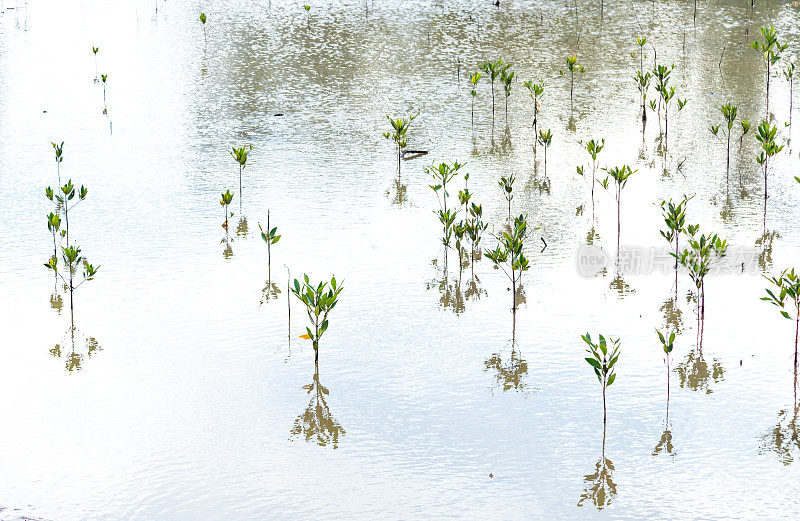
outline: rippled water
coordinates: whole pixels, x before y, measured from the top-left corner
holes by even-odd
[[[725,188],[725,150],[707,131],[723,101],[736,101],[753,123],[764,117],[764,76],[758,54],[746,45],[763,23],[774,23],[793,58],[798,44],[798,7],[759,4],[750,18],[746,2],[699,2],[696,25],[689,5],[627,1],[600,6],[555,2],[355,2],[314,2],[309,16],[296,2],[232,2],[217,6],[179,0],[131,3],[30,1],[26,9],[5,0],[0,27],[0,319],[3,335],[0,371],[0,504],[18,510],[2,512],[62,520],[158,519],[375,518],[800,518],[800,472],[792,373],[792,325],[764,301],[762,270],[774,273],[800,260],[798,156],[791,142],[774,163],[764,240],[762,184],[752,134],[733,150],[729,200]],[[614,269],[587,279],[577,272],[575,254],[593,230],[588,186],[574,171],[589,159],[577,141],[605,137],[601,165],[632,164],[637,169],[622,197],[622,244],[662,247],[659,200],[694,194],[687,219],[763,256],[756,270],[708,278],[704,348],[699,359],[688,276],[679,277],[677,306],[672,273],[615,277]],[[485,258],[474,265],[478,285],[467,296],[469,269],[459,278],[453,251],[445,275],[434,196],[423,168],[432,162],[467,162],[471,189],[493,228],[500,231],[508,209],[497,185],[499,175],[518,174],[513,207],[539,227],[526,248],[532,261],[512,343],[509,283]],[[57,182],[51,140],[65,142],[61,175],[89,188],[89,197],[71,215],[71,234],[101,272],[75,294],[75,356],[72,352],[68,298],[43,266],[53,246],[43,216],[52,209],[42,191]],[[661,63],[674,63],[673,81],[688,106],[670,119],[670,155],[665,166],[657,152],[658,122],[651,112],[643,139],[633,76],[638,33],[648,34]],[[321,346],[318,374],[304,333],[305,317],[296,298],[287,308],[287,266],[293,276],[343,278],[345,287]],[[617,335],[624,342],[604,438],[600,388],[584,360],[580,333]],[[482,80],[471,126],[468,75],[480,61],[503,56],[517,71],[506,119],[500,94],[493,126],[488,82]],[[418,110],[409,145],[431,153],[403,163],[399,188],[385,117]],[[521,81],[541,78],[547,84],[539,125],[554,132],[546,169],[533,155],[532,107]],[[612,194],[597,189],[594,244],[615,251],[616,209]],[[666,423],[666,371],[653,329],[675,319],[681,313]],[[273,298],[265,299],[266,249],[257,232],[268,211],[282,238],[272,250]],[[787,138],[788,82],[772,80],[770,109]],[[577,77],[572,122],[567,79],[558,75],[567,53],[577,53],[587,72]],[[253,144],[239,195],[237,169],[228,148]],[[236,191],[230,237],[223,231],[219,192]],[[98,73],[108,74],[106,115],[91,48],[99,45]],[[612,481],[605,499],[585,497],[605,477]],[[309,432],[320,414],[330,436]],[[206,39],[198,19],[201,9],[208,14]]]

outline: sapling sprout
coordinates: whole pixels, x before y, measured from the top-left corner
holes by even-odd
[[[640,93],[642,112],[642,120],[646,122],[646,101],[648,88],[653,75],[649,71],[644,73],[638,69],[634,77],[637,87]]]
[[[55,213],[51,212],[47,217],[47,223],[48,229],[51,233],[53,238],[54,252],[52,259],[57,260],[57,254],[58,254],[56,237],[60,232],[61,219],[59,215]]]
[[[65,278],[58,269],[58,261],[56,257],[51,258],[45,265],[48,269],[54,270],[67,287],[70,292],[71,315],[74,323],[74,301],[73,297],[74,291],[86,282],[93,279],[100,267],[100,266],[95,267],[87,262],[85,258],[81,255],[81,248],[77,246],[62,247],[62,257],[68,273],[68,278]],[[75,279],[75,275],[80,265],[83,265],[82,280],[78,283]]]
[[[103,86],[103,94],[104,108],[103,113],[105,114],[107,113],[106,92],[106,88],[108,75],[106,74],[101,74],[101,78]]]
[[[499,183],[498,183],[503,193],[504,198],[507,200],[508,208],[508,222],[511,223],[511,202],[513,199],[513,187],[515,180],[515,174],[512,173],[510,176],[501,176]]]
[[[487,229],[489,223],[485,223],[481,220],[482,216],[482,205],[471,203],[468,211],[469,217],[466,222],[467,226],[467,233],[471,242],[471,263],[472,275],[474,279],[474,266],[475,254],[480,251],[479,247],[483,232]]]
[[[732,130],[738,111],[738,107],[730,102],[726,102],[719,107],[724,119],[726,129],[722,129],[722,134],[726,141],[727,145],[726,170],[726,186],[729,180],[730,160],[730,143]],[[718,136],[720,129],[720,125],[713,125],[709,128],[714,136]]]
[[[67,183],[60,188],[61,195],[55,195],[55,198],[63,209],[65,218],[65,227],[64,234],[66,238],[67,247],[69,244],[69,211],[86,198],[88,191],[84,186],[81,186],[80,191],[76,191],[70,178]],[[48,188],[46,191],[48,198],[52,195],[52,191]],[[68,203],[74,199],[77,194],[78,200],[71,205]]]
[[[669,107],[675,94],[675,87],[668,85],[670,74],[674,68],[674,64],[669,67],[662,65],[656,65],[653,72],[656,79],[656,91],[660,94],[659,107],[659,116],[662,103],[664,107],[665,130],[664,135],[664,148],[665,154],[668,147],[668,125]],[[688,100],[678,100],[678,111],[682,110]]]
[[[743,144],[743,140],[744,136],[748,134],[750,129],[751,124],[748,118],[744,118],[741,122],[740,120],[741,127],[740,144],[740,149]]]
[[[676,333],[674,331],[668,334],[662,332],[658,330],[655,330],[658,336],[664,353],[665,353],[665,362],[667,370],[667,417],[668,419],[670,386],[670,355],[673,350]]]
[[[524,243],[529,233],[526,215],[522,214],[515,218],[510,232],[504,231],[496,237],[498,244],[494,250],[485,250],[484,254],[498,267],[503,271],[512,283],[512,310],[515,314],[517,307],[517,282],[521,282],[522,273],[530,269],[530,263],[524,253]]]
[[[775,140],[777,133],[777,126],[772,126],[765,120],[756,128],[756,138],[761,145],[761,150],[757,159],[758,164],[763,168],[764,180],[764,197],[766,201],[768,196],[767,187],[767,181],[769,161],[783,149],[784,145],[777,145]]]
[[[507,120],[508,110],[508,98],[510,97],[512,88],[512,84],[515,73],[512,71],[510,71],[511,64],[507,64],[502,68],[501,73],[501,81],[503,84],[505,95],[505,115]]]
[[[567,68],[570,74],[570,108],[572,112],[573,101],[574,81],[574,76],[576,71],[581,73],[586,72],[582,64],[578,64],[577,55],[573,55],[566,58]],[[563,76],[564,72],[563,70],[560,70],[560,74]]]
[[[778,307],[780,312],[783,317],[790,320],[794,317],[795,325],[795,336],[794,369],[796,374],[798,367],[798,341],[800,338],[800,276],[796,274],[794,268],[790,269],[786,269],[777,277],[764,276],[768,281],[775,286],[775,292],[768,288],[766,290],[767,296],[760,299],[771,303]]]
[[[429,185],[437,197],[437,201],[439,204],[439,210],[434,212],[438,217],[442,226],[443,235],[442,242],[445,247],[445,267],[447,262],[447,250],[450,246],[450,240],[453,232],[452,228],[457,213],[457,209],[448,209],[447,204],[449,193],[447,189],[447,185],[464,165],[455,161],[451,166],[446,163],[442,163],[438,165],[432,165],[425,168],[433,180],[433,184]]]
[[[533,122],[534,140],[534,154],[536,154],[537,148],[538,136],[537,129],[539,108],[539,104],[538,100],[543,96],[544,90],[544,83],[542,79],[539,84],[535,84],[530,80],[524,82],[524,85],[528,90],[534,104],[534,118]]]
[[[229,213],[228,209],[229,205],[232,201],[234,196],[229,190],[225,190],[227,191],[221,195],[220,205],[224,208],[225,220],[222,226],[228,231],[228,221]],[[232,212],[230,215],[233,216]]]
[[[98,80],[98,69],[97,58],[97,54],[99,50],[99,47],[94,47],[93,45],[92,50],[94,56],[95,66],[96,72],[94,80],[96,83]]]
[[[503,60],[500,57],[496,62],[485,61],[479,65],[479,69],[487,74],[491,83],[492,107],[492,117],[494,122],[495,106],[494,82],[501,74],[504,68]]]
[[[59,145],[54,142],[50,143],[53,147],[55,155],[55,159],[57,167],[58,186],[61,186],[60,171],[60,165],[63,160],[63,150],[64,142],[62,141]]]
[[[618,232],[617,236],[618,238],[617,245],[619,250],[621,226],[620,210],[621,206],[621,194],[627,183],[630,176],[638,170],[632,170],[627,164],[620,167],[614,167],[610,169],[603,169],[607,172],[609,177],[613,179],[615,183],[615,196],[617,203],[617,210]],[[607,178],[603,186],[607,188]]]
[[[594,220],[595,211],[594,188],[596,181],[596,172],[599,165],[597,157],[604,147],[604,139],[596,140],[597,139],[592,139],[586,142],[581,141],[580,144],[584,147],[591,157],[591,165],[592,171],[590,183],[590,190],[592,206],[592,215]],[[584,176],[584,168],[582,165],[577,167],[577,173],[582,176]]]
[[[323,281],[315,285],[311,283],[308,275],[304,275],[304,279],[302,283],[295,278],[294,286],[291,290],[296,297],[303,302],[306,307],[307,313],[313,327],[306,327],[307,334],[303,337],[311,340],[315,354],[315,363],[318,363],[318,351],[320,338],[328,328],[328,315],[336,305],[343,286],[337,282],[334,276],[329,282]]]
[[[475,98],[477,95],[477,85],[481,77],[481,72],[475,72],[470,75],[471,90],[470,93],[472,98],[471,109],[471,117],[472,123],[474,126],[474,106]]]
[[[686,270],[695,285],[697,296],[697,346],[702,347],[705,313],[705,288],[704,281],[705,277],[716,263],[727,254],[727,241],[720,238],[717,234],[699,235],[699,225],[688,225],[687,230],[689,245],[681,251],[679,255],[671,253]]]
[[[268,284],[271,280],[271,245],[275,244],[279,241],[281,236],[277,234],[277,227],[270,227],[270,216],[268,211],[267,227],[265,231],[258,222],[261,236],[268,248]]]
[[[400,177],[401,171],[401,163],[400,163],[403,150],[407,145],[406,135],[412,121],[419,115],[419,110],[417,113],[406,117],[401,117],[394,119],[388,115],[386,116],[390,123],[393,129],[391,132],[384,132],[383,135],[386,139],[390,140],[396,144],[397,148],[397,164],[398,178]]]
[[[675,263],[676,281],[676,301],[677,299],[677,274],[678,262],[677,257],[679,254],[679,238],[681,233],[685,231],[684,229],[686,217],[686,211],[688,203],[691,198],[684,195],[683,199],[676,204],[671,199],[668,201],[662,200],[660,204],[662,211],[662,216],[667,227],[666,230],[660,230],[660,234],[667,240],[670,246],[674,240],[675,246],[674,252],[676,259]]]
[[[202,24],[204,35],[204,40],[208,39],[207,38],[206,33],[206,26],[207,18],[205,13],[201,11],[199,18]]]
[[[241,196],[242,192],[242,172],[246,165],[249,152],[253,149],[252,145],[244,145],[238,148],[234,147],[233,146],[230,152],[231,156],[235,159],[239,167],[240,205],[241,205],[242,200]]]
[[[777,63],[781,59],[781,54],[789,44],[781,44],[778,40],[777,33],[773,26],[769,27],[761,27],[760,32],[764,42],[757,40],[750,43],[751,47],[758,51],[761,54],[765,64],[766,74],[766,115],[769,116],[769,95],[771,71],[771,67]]]
[[[550,129],[545,130],[540,130],[538,136],[538,142],[544,146],[544,173],[545,179],[547,176],[547,150],[550,145],[552,141],[552,134]]]
[[[596,344],[592,341],[590,333],[580,336],[589,347],[586,351],[592,356],[585,358],[586,362],[592,367],[602,387],[603,405],[603,421],[605,426],[607,417],[606,396],[607,388],[613,384],[616,378],[615,366],[620,355],[620,351],[621,343],[619,339],[608,338],[608,342],[603,335],[598,335],[599,339]]]

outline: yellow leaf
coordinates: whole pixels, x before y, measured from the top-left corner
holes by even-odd
[[[302,336],[301,334],[299,338],[304,339],[309,339],[311,338],[309,334],[303,334]]]

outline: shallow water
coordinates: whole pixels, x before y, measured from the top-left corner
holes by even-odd
[[[730,98],[755,125],[764,115],[764,76],[758,54],[745,44],[763,23],[774,23],[794,57],[800,9],[760,4],[749,22],[745,3],[701,2],[693,25],[691,9],[658,2],[605,3],[602,20],[597,6],[507,1],[498,9],[481,2],[314,3],[309,17],[295,2],[239,2],[220,6],[170,0],[155,15],[152,3],[38,2],[0,14],[0,315],[2,329],[0,503],[27,515],[56,520],[340,518],[800,518],[800,446],[773,431],[790,434],[793,415],[792,325],[764,301],[762,270],[774,273],[800,260],[798,156],[791,142],[773,164],[766,227],[775,233],[770,252],[763,249],[763,190],[752,133],[733,151],[729,199],[726,203],[725,148],[708,133],[709,123],[723,120],[715,106]],[[580,276],[575,255],[593,229],[588,185],[574,171],[589,160],[577,140],[605,137],[601,165],[631,164],[638,169],[622,195],[622,245],[662,248],[659,200],[693,193],[688,220],[764,257],[754,270],[708,278],[703,361],[696,360],[694,307],[688,275],[680,275],[677,306],[681,314],[666,424],[666,372],[654,328],[665,328],[665,306],[675,294],[673,274]],[[433,162],[466,162],[471,190],[495,231],[501,229],[508,209],[497,185],[499,175],[518,174],[513,208],[539,227],[526,247],[533,266],[523,279],[525,299],[517,314],[513,351],[509,282],[484,259],[474,264],[480,291],[455,302],[459,274],[453,251],[445,278],[434,196],[423,168]],[[57,180],[50,141],[65,141],[61,175],[89,188],[89,197],[71,215],[71,234],[101,272],[75,294],[76,351],[72,358],[68,295],[54,308],[54,277],[42,266],[53,248],[43,215],[52,210],[42,191]],[[670,155],[665,166],[657,151],[658,123],[650,112],[643,142],[635,84],[634,36],[647,33],[662,63],[674,63],[673,81],[688,106],[670,119]],[[315,280],[335,274],[346,285],[322,342],[317,379],[300,302],[293,298],[289,325],[286,265],[294,278],[306,272]],[[623,339],[617,382],[611,387],[604,449],[600,388],[584,360],[580,334],[590,331]],[[488,82],[481,80],[472,127],[467,77],[479,61],[503,56],[517,73],[506,118],[500,94],[493,126]],[[382,136],[391,116],[418,110],[409,145],[431,153],[403,164],[399,199],[393,148]],[[539,125],[554,132],[545,178],[541,150],[533,157],[532,105],[521,81],[542,78],[547,85]],[[596,246],[616,250],[616,205],[612,194],[596,189]],[[282,237],[274,249],[271,273],[280,293],[265,302],[266,249],[257,232],[269,212]],[[325,417],[338,427],[335,439],[297,433],[298,418],[324,404]],[[602,508],[584,498],[604,453],[615,489]],[[568,81],[557,73],[573,51],[588,70],[575,80],[574,123],[570,121]],[[770,108],[787,138],[788,83],[772,80]],[[237,169],[227,149],[247,142],[253,145],[239,195]],[[218,194],[228,188],[237,193],[227,242]],[[108,73],[106,116],[90,48],[99,45],[98,73]],[[197,17],[202,8],[208,15],[206,40]],[[467,291],[470,270],[463,271],[460,291]]]

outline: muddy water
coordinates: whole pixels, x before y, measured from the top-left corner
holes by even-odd
[[[0,318],[2,324],[0,502],[22,514],[52,519],[477,518],[798,518],[800,487],[792,370],[793,326],[764,301],[763,271],[774,273],[800,260],[798,154],[792,140],[773,163],[766,221],[753,132],[733,147],[731,175],[726,189],[725,148],[707,129],[722,120],[716,105],[731,99],[755,125],[764,117],[765,78],[758,54],[746,45],[763,23],[774,23],[792,58],[798,41],[798,8],[760,4],[750,17],[745,3],[700,2],[695,24],[691,9],[658,2],[605,2],[602,18],[598,6],[504,1],[499,9],[480,2],[313,3],[309,16],[298,4],[282,1],[212,5],[173,0],[154,4],[32,2],[23,10],[6,1],[0,20]],[[707,278],[704,347],[698,352],[690,278],[669,271],[616,274],[616,202],[611,192],[596,188],[593,220],[588,182],[575,173],[589,158],[578,142],[604,137],[600,166],[630,165],[637,170],[622,194],[620,244],[630,252],[663,247],[659,200],[690,195],[688,221],[720,234],[752,264]],[[525,275],[513,346],[510,283],[483,258],[459,276],[457,255],[450,251],[447,274],[426,164],[465,161],[471,190],[492,230],[501,231],[508,211],[496,180],[517,173],[512,209],[538,227],[525,247],[532,267]],[[89,188],[89,196],[70,215],[71,237],[101,272],[75,293],[75,337],[70,330],[69,299],[43,265],[53,248],[44,217],[52,209],[42,192],[57,182],[51,140],[65,143],[61,175]],[[668,154],[663,158],[656,113],[650,112],[643,134],[634,81],[636,34],[648,35],[647,62],[675,63],[672,81],[686,108],[670,115]],[[287,305],[287,271],[317,279],[335,274],[346,285],[321,346],[318,371],[304,334],[306,318],[296,298]],[[622,338],[617,380],[608,393],[608,425],[603,432],[601,390],[583,357],[582,332]],[[467,77],[480,61],[502,57],[516,70],[507,115],[499,81],[493,123],[489,81],[480,80],[473,126]],[[408,144],[430,154],[403,162],[399,181],[385,116],[418,111]],[[538,124],[554,133],[545,172],[542,150],[533,155],[532,105],[521,81],[542,78],[546,86]],[[769,106],[784,141],[788,137],[789,83],[775,76]],[[589,241],[612,257],[607,269],[586,277],[577,269],[576,254]],[[667,369],[653,328],[678,327],[667,420]],[[283,238],[272,248],[271,281],[267,288],[267,250],[257,232],[268,212]],[[572,112],[564,57],[575,52],[587,71],[576,76]],[[238,171],[228,149],[252,143],[240,195]],[[219,193],[236,191],[229,234],[224,231]],[[99,46],[97,73],[108,74],[105,115],[102,83],[96,83],[92,46]],[[209,16],[205,36],[198,18],[202,9]]]

